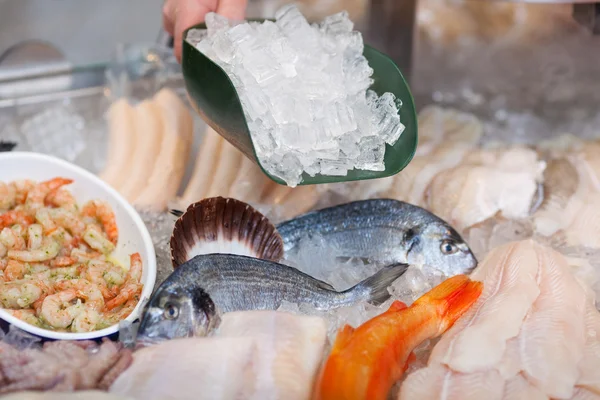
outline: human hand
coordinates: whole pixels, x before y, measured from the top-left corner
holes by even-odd
[[[245,18],[245,13],[248,0],[166,0],[163,9],[163,24],[164,28],[170,35],[174,37],[174,50],[177,60],[181,62],[182,44],[182,36],[184,31],[194,25],[204,22],[205,15],[210,12],[215,12],[230,19],[241,20]]]

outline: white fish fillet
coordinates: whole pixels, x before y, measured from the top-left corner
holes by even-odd
[[[246,392],[245,399],[268,400],[266,399],[305,400],[310,399],[312,386],[322,359],[327,336],[327,325],[324,319],[318,317],[302,316],[273,311],[230,312],[223,316],[218,333],[218,337],[227,337],[238,338],[250,337],[257,338],[257,353],[253,360],[256,370],[256,380],[251,391]]]
[[[215,337],[175,339],[134,352],[134,363],[111,385],[110,392],[147,400],[189,399],[200,400],[237,400],[242,399],[271,400],[309,400],[314,379],[322,360],[327,334],[326,321],[318,317],[302,316],[273,311],[248,311],[223,314],[218,333]]]
[[[177,199],[175,208],[185,210],[191,204],[206,198],[216,172],[218,166],[224,139],[215,131],[208,126],[196,157],[194,169],[188,184],[181,198]]]
[[[600,317],[592,305],[593,301],[571,272],[568,262],[562,255],[531,240],[511,243],[494,249],[472,274],[472,278],[484,281],[484,290],[479,300],[441,339],[434,348],[426,367],[408,376],[401,387],[400,399],[462,399],[469,398],[492,399],[543,399],[552,398],[567,399],[580,392],[579,388],[595,390],[598,375],[600,336],[595,334]]]
[[[568,163],[571,168],[564,167],[555,172],[553,179],[546,184],[551,195],[550,201],[535,214],[534,219],[537,233],[546,236],[551,236],[568,246],[580,246],[594,248],[600,248],[600,162],[597,156],[600,152],[600,142],[589,142],[582,150],[569,155],[563,163]],[[577,184],[574,191],[572,187],[573,183]]]
[[[96,390],[86,390],[82,391],[78,391],[70,393],[62,392],[47,392],[25,391],[2,396],[2,400],[134,400],[133,397],[118,395]]]
[[[227,196],[228,193],[239,171],[239,169],[243,156],[241,152],[227,141],[223,140],[220,156],[216,161],[217,165],[212,182],[208,191],[205,197]]]
[[[233,198],[252,204],[257,204],[260,200],[261,194],[270,181],[264,174],[258,165],[243,155],[239,171],[229,191],[229,197]]]
[[[251,338],[209,338],[189,338],[172,340],[136,351],[132,365],[114,382],[109,392],[146,400],[231,400],[243,398],[248,384],[255,379],[252,369],[252,360],[256,349],[255,340]]]
[[[532,150],[516,147],[505,150],[483,150],[475,151],[468,155],[460,165],[437,174],[427,189],[426,203],[431,211],[446,220],[457,229],[462,230],[494,216],[498,213],[509,219],[527,218],[530,209],[545,167],[545,162],[537,160],[537,154]]]
[[[454,167],[460,163],[466,154],[471,150],[480,139],[483,132],[483,126],[473,115],[450,110],[446,110],[433,106],[425,108],[419,115],[419,123],[420,141],[415,158],[411,162],[402,172],[396,175],[390,189],[383,196],[408,202],[417,205],[424,205],[424,198],[427,188],[434,177],[441,172]]]
[[[128,166],[134,151],[135,140],[135,128],[133,124],[133,117],[134,111],[132,106],[128,103],[126,99],[120,99],[112,104],[107,114],[109,130],[109,140],[106,166],[103,172],[99,174],[100,177],[118,191],[128,175],[123,172],[128,170]]]
[[[586,304],[585,325],[586,341],[583,358],[579,364],[579,370],[580,374],[577,383],[578,387],[600,398],[600,314],[595,307],[593,298]]]
[[[140,208],[155,211],[160,211],[165,209],[169,201],[175,198],[184,175],[191,148],[193,129],[193,119],[187,107],[171,89],[163,89],[155,95],[154,100],[161,110],[164,123],[164,132],[160,151],[156,159],[152,173],[149,178],[147,186],[134,201],[134,205]]]
[[[145,100],[139,104],[134,108],[133,119],[133,125],[135,129],[135,137],[136,139],[134,151],[130,156],[131,160],[129,171],[121,171],[121,173],[127,177],[121,188],[121,192],[128,201],[132,202],[146,186],[153,169],[155,161],[160,151],[160,146],[162,143],[163,123],[161,110],[153,101]]]

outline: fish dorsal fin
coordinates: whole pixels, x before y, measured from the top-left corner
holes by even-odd
[[[316,283],[319,288],[332,291],[336,291],[336,290],[333,286],[326,282],[321,281],[317,281]]]
[[[332,353],[336,353],[344,349],[349,342],[353,335],[355,330],[352,326],[346,324],[343,328],[340,329],[337,335],[331,351]]]
[[[174,269],[198,255],[218,253],[241,255],[253,257],[278,262],[283,256],[283,241],[273,224],[263,215],[248,204],[234,199],[219,197],[205,199],[191,205],[187,209],[176,222],[170,242],[172,261]]]
[[[385,312],[391,312],[389,313],[400,311],[405,309],[409,307],[404,303],[398,300],[395,300],[390,306],[388,310]]]

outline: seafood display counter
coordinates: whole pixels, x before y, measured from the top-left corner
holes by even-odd
[[[60,391],[60,398],[153,399],[177,398],[370,399],[600,399],[600,263],[600,186],[599,142],[600,39],[573,20],[571,5],[420,1],[411,82],[418,109],[419,148],[410,164],[397,175],[377,180],[291,187],[274,183],[250,160],[203,122],[188,101],[181,70],[168,48],[126,45],[101,73],[104,84],[0,99],[0,148],[0,194],[0,304],[17,321],[0,333],[0,393],[12,398],[53,399],[47,391]],[[69,162],[69,169],[51,169],[63,161],[30,159],[26,152],[44,153]],[[47,340],[82,334],[90,341]],[[26,164],[46,163],[28,177]],[[119,330],[108,340],[99,329]]]

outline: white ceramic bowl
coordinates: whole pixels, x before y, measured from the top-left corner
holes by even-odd
[[[93,174],[77,166],[57,158],[37,153],[25,152],[8,152],[0,154],[0,181],[7,182],[20,179],[31,179],[37,181],[42,181],[57,177],[63,177],[73,179],[73,183],[65,187],[69,189],[80,205],[92,199],[104,200],[109,203],[115,213],[117,225],[119,230],[119,237],[114,256],[125,265],[129,265],[129,255],[139,251],[143,264],[143,272],[142,277],[143,289],[140,302],[126,320],[132,321],[139,317],[144,300],[150,298],[156,279],[156,256],[150,235],[144,223],[138,213],[119,193]],[[0,318],[32,334],[51,339],[76,340],[97,338],[109,335],[118,331],[118,324],[104,329],[87,333],[73,333],[52,331],[33,326],[19,319],[0,309]]]

